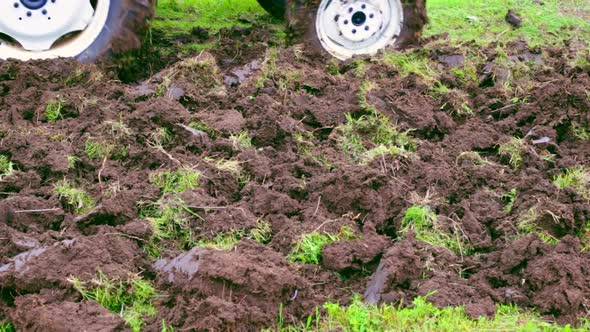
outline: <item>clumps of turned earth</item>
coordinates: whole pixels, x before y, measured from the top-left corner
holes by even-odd
[[[578,324],[586,314],[589,291],[590,153],[590,68],[582,48],[529,48],[525,43],[493,44],[476,52],[441,41],[425,42],[421,49],[379,55],[372,59],[335,63],[309,56],[299,48],[261,49],[229,64],[219,53],[203,53],[176,63],[145,80],[129,84],[121,83],[114,72],[65,60],[0,63],[0,322],[33,328],[114,330],[211,329],[269,328],[308,322],[308,317],[364,303],[412,309],[414,304],[457,307],[465,317],[491,317],[511,304],[560,323]]]

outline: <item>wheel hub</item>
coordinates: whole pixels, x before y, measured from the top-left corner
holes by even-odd
[[[48,51],[57,40],[71,32],[84,30],[92,20],[94,15],[94,9],[89,0],[5,0],[0,2],[0,32],[10,37],[19,43],[22,48],[28,51]]]
[[[45,6],[48,0],[20,0],[21,3],[27,8],[31,10],[34,10],[39,9]],[[17,4],[19,3],[14,3]]]
[[[383,27],[383,16],[380,9],[365,1],[361,1],[340,7],[339,13],[336,14],[337,25],[342,37],[354,42],[363,41],[379,32]]]
[[[318,10],[316,21],[316,30],[323,47],[334,56],[340,59],[346,59],[356,55],[374,54],[379,50],[394,43],[399,35],[403,24],[403,9],[400,0],[322,0]]]

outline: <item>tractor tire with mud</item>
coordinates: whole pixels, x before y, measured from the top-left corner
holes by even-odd
[[[278,19],[283,19],[285,16],[286,4],[286,0],[257,0],[261,7],[263,8],[270,14],[274,17]]]
[[[287,0],[286,7],[286,17],[290,36],[293,42],[306,44],[307,51],[324,55],[328,54],[341,60],[345,60],[357,56],[373,55],[386,48],[402,49],[414,43],[420,38],[423,27],[428,23],[428,17],[426,11],[426,0],[345,0],[341,1],[329,0]]]
[[[150,19],[153,17],[157,0],[62,0],[58,1],[38,0],[16,0],[14,1],[4,1],[0,6],[0,60],[12,59],[25,60],[59,58],[75,58],[82,62],[93,62],[104,56],[109,57],[139,48]]]

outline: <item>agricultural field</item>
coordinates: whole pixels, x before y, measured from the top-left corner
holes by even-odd
[[[161,0],[142,49],[117,58],[114,63],[82,64],[69,60],[0,62],[0,331],[590,331],[590,3],[586,0],[427,0],[430,22],[418,44],[404,51],[389,50],[373,57],[340,62],[310,55],[303,45],[290,43],[282,22],[272,18],[253,0]],[[509,9],[523,20],[518,28],[505,21]]]

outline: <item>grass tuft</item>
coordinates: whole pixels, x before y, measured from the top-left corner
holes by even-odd
[[[13,324],[9,322],[0,322],[0,332],[15,332],[16,330]]]
[[[353,240],[357,238],[355,235],[354,230],[347,226],[343,226],[338,234],[330,234],[328,233],[315,231],[311,233],[303,235],[297,243],[287,258],[289,261],[310,264],[319,264],[321,260],[322,249],[328,244],[340,241]]]
[[[252,143],[252,139],[249,135],[248,131],[243,131],[235,135],[231,134],[229,138],[235,150],[245,149],[253,147]]]
[[[152,302],[156,297],[156,292],[151,283],[138,277],[134,277],[128,280],[115,280],[107,278],[104,274],[99,273],[98,277],[88,282],[83,282],[75,277],[69,279],[73,286],[85,299],[98,302],[103,307],[108,310],[121,316],[129,325],[134,332],[139,332],[144,324],[143,320],[147,317],[152,317],[156,315],[157,311]]]
[[[402,220],[401,234],[405,234],[411,230],[415,233],[417,239],[428,244],[439,247],[444,247],[457,254],[464,254],[468,247],[463,238],[460,230],[455,229],[451,235],[440,227],[437,215],[427,206],[422,206],[416,205],[407,209]]]
[[[128,155],[128,148],[124,146],[118,146],[115,144],[102,140],[100,141],[93,138],[88,138],[85,142],[84,150],[87,156],[90,160],[101,160],[105,159],[122,160],[126,159]]]
[[[517,169],[521,166],[523,159],[522,153],[525,151],[525,143],[523,139],[519,138],[513,138],[508,142],[500,145],[498,152],[500,156],[507,158],[509,163],[513,169]]]
[[[250,238],[255,241],[261,244],[265,244],[269,243],[272,239],[273,233],[271,226],[269,222],[262,220],[257,221],[257,226],[250,231]]]
[[[56,99],[48,103],[45,110],[45,114],[47,121],[51,122],[55,122],[63,118],[62,110],[66,103],[66,101],[60,97],[58,96]]]
[[[74,186],[73,184],[66,180],[63,180],[54,185],[54,191],[58,196],[65,208],[78,215],[83,214],[91,210],[95,207],[95,203],[93,199],[83,190]]]
[[[356,118],[351,114],[346,114],[346,124],[337,127],[341,134],[340,141],[341,148],[352,157],[355,162],[362,164],[367,164],[374,160],[375,158],[386,155],[396,156],[400,155],[406,157],[415,151],[417,146],[416,142],[409,136],[407,132],[403,133],[399,132],[386,116],[375,111]]]
[[[3,155],[0,155],[0,181],[14,173],[14,165],[7,156]]]
[[[394,67],[403,77],[411,75],[415,75],[421,77],[427,82],[433,83],[437,81],[437,74],[430,64],[429,58],[425,53],[420,51],[406,52],[401,52],[385,52],[383,56],[383,60],[386,64]]]
[[[556,245],[560,241],[548,232],[536,224],[539,217],[539,213],[536,207],[533,207],[528,210],[520,215],[517,226],[520,232],[524,235],[535,234],[544,242],[550,244]]]
[[[590,201],[590,171],[586,167],[580,166],[581,167],[571,168],[566,170],[565,172],[554,177],[553,183],[558,189],[563,190],[567,188],[571,188],[584,198]]]
[[[518,195],[517,190],[514,188],[508,192],[501,197],[501,199],[506,205],[504,209],[505,212],[508,213],[512,212],[514,204],[516,201]]]
[[[201,173],[195,170],[187,168],[182,168],[175,171],[164,171],[152,173],[149,178],[150,182],[161,190],[163,194],[172,193],[181,193],[190,190],[195,189],[199,186],[199,182],[201,175]]]

